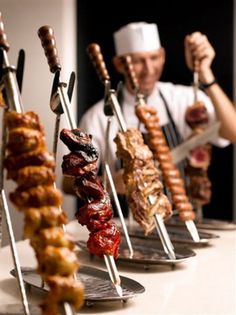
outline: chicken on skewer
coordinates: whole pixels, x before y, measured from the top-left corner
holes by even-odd
[[[6,223],[7,230],[9,237],[11,251],[14,265],[16,272],[17,279],[23,310],[25,315],[29,315],[29,305],[21,271],[20,264],[16,247],[14,234],[13,229],[7,198],[5,193],[4,184],[4,166],[3,166],[6,150],[6,139],[7,135],[5,125],[4,118],[3,116],[2,123],[2,138],[0,160],[0,204],[2,211],[4,211]],[[0,11],[0,51],[2,58],[1,64],[1,68],[5,68],[4,70],[4,74],[1,79],[1,106],[4,107],[4,111],[8,111],[10,107],[14,110],[22,111],[22,103],[16,77],[13,69],[10,65],[7,53],[10,47],[7,38],[4,28],[4,24],[2,20],[2,15]]]
[[[66,214],[59,209],[62,202],[62,197],[60,192],[56,190],[53,184],[55,179],[53,158],[47,151],[43,128],[39,121],[37,115],[31,112],[23,114],[14,112],[7,112],[5,116],[5,120],[8,132],[7,153],[5,166],[8,172],[7,177],[14,180],[18,185],[15,191],[10,194],[10,199],[19,211],[23,211],[25,215],[25,223],[24,232],[25,236],[30,238],[30,243],[35,251],[38,264],[38,271],[44,281],[50,286],[50,291],[42,305],[42,310],[44,315],[51,314],[49,315],[59,314],[59,304],[66,302],[71,303],[75,309],[80,308],[83,302],[83,288],[80,282],[76,281],[73,276],[79,266],[78,260],[74,251],[74,242],[61,226],[67,222]],[[31,159],[35,152],[41,152],[45,159]],[[15,156],[18,161],[23,161],[22,165],[13,163]],[[25,156],[28,163],[23,160]],[[15,168],[11,169],[14,164]]]

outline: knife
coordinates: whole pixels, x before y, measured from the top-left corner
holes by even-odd
[[[178,146],[171,150],[171,153],[174,164],[178,164],[178,163],[189,155],[190,151],[197,147],[197,146],[205,144],[214,139],[219,135],[220,122],[216,122],[206,129],[201,133],[187,140]]]

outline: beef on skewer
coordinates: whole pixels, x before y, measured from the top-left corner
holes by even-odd
[[[66,214],[59,209],[62,202],[61,194],[54,186],[55,175],[54,172],[55,162],[51,155],[47,152],[43,129],[36,114],[32,112],[21,114],[14,112],[7,112],[5,116],[6,124],[8,131],[7,155],[5,161],[5,166],[8,172],[7,177],[13,179],[18,185],[14,192],[10,193],[10,199],[18,210],[22,211],[25,215],[25,221],[24,232],[25,236],[30,238],[30,243],[35,251],[38,264],[38,271],[42,278],[50,286],[50,291],[47,296],[42,305],[42,310],[44,315],[59,315],[59,303],[68,302],[77,310],[83,304],[83,288],[80,282],[74,279],[74,274],[79,266],[78,260],[74,251],[74,243],[68,234],[64,232],[61,226],[67,222]]]
[[[201,206],[209,203],[211,198],[211,184],[210,180],[208,176],[208,170],[211,160],[211,144],[207,144],[199,146],[190,152],[190,155],[187,160],[186,174],[187,174],[189,178],[188,191],[189,195],[193,201],[196,205]],[[192,130],[192,136],[199,133],[203,132],[207,125],[209,120],[207,110],[203,102],[197,101],[192,105],[188,107],[185,116],[185,120]]]
[[[130,128],[125,132],[119,132],[114,140],[117,146],[117,155],[123,162],[124,172],[123,179],[126,186],[126,193],[130,208],[136,221],[141,225],[146,236],[155,228],[155,221],[154,214],[160,214],[164,219],[168,219],[172,213],[172,209],[168,199],[164,194],[162,185],[159,178],[159,173],[154,164],[152,152],[149,149],[144,143],[141,133],[136,129]],[[150,195],[156,201],[150,203],[149,199]]]
[[[75,178],[74,183],[74,190],[78,197],[83,201],[83,205],[76,214],[76,216],[80,224],[86,225],[90,233],[87,245],[90,252],[100,257],[104,255],[118,256],[118,252],[120,241],[120,234],[114,222],[111,221],[113,214],[109,197],[103,186],[97,176],[97,161],[98,155],[96,150],[92,143],[92,136],[85,133],[78,129],[69,130],[67,129],[63,129],[60,134],[60,138],[71,152],[67,155],[63,157],[62,169],[65,176],[71,176]]]

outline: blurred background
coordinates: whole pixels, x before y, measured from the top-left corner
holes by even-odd
[[[233,38],[234,20],[234,1],[217,2],[200,0],[190,6],[189,2],[183,1],[173,1],[169,0],[161,1],[145,0],[142,5],[134,1],[126,1],[122,0],[106,6],[99,2],[93,3],[93,1],[77,0],[78,46],[78,80],[79,84],[78,91],[78,112],[79,118],[87,108],[103,96],[103,88],[86,53],[86,46],[92,42],[96,42],[100,45],[112,80],[115,88],[120,79],[112,65],[111,61],[114,54],[113,38],[111,34],[122,26],[130,22],[144,21],[158,24],[162,46],[166,48],[166,62],[164,72],[161,80],[182,84],[190,85],[192,81],[192,75],[185,64],[184,53],[184,38],[188,33],[199,31],[206,34],[216,51],[216,56],[213,67],[217,79],[229,97],[233,98],[233,56],[234,42]],[[212,162],[209,171],[209,175],[212,182],[212,203],[204,207],[204,217],[231,220],[233,216],[233,165],[233,145],[223,149],[213,147]]]

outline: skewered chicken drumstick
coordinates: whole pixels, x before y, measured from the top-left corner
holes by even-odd
[[[80,282],[74,279],[74,274],[79,266],[78,260],[74,251],[74,243],[68,234],[64,232],[61,225],[66,223],[67,219],[65,213],[60,208],[62,201],[61,193],[54,186],[55,175],[54,172],[55,162],[52,156],[47,151],[45,141],[43,128],[39,121],[38,116],[32,112],[22,114],[14,112],[7,112],[5,115],[5,120],[8,132],[7,154],[4,165],[7,170],[7,177],[12,179],[16,182],[18,186],[15,191],[10,194],[10,199],[19,211],[23,211],[25,215],[25,221],[24,232],[25,236],[30,238],[30,243],[35,251],[38,264],[38,271],[44,281],[50,286],[50,291],[47,296],[42,305],[42,310],[44,315],[58,315],[59,311],[58,307],[60,303],[67,302],[71,303],[75,309],[80,308],[83,302],[83,288]]]

